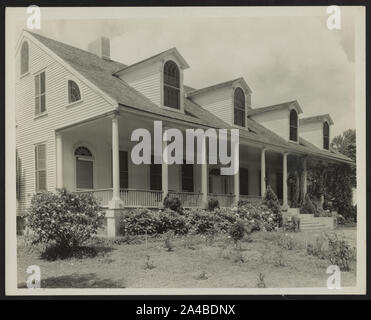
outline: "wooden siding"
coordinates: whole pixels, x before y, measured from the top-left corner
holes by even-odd
[[[131,72],[127,74],[122,75],[121,78],[136,90],[141,93],[149,99],[154,103],[159,106],[161,105],[161,66],[159,63],[155,63],[155,64],[148,66],[142,68],[142,69]]]
[[[216,116],[230,124],[233,124],[233,99],[232,94],[233,92],[231,88],[222,88],[224,89],[216,90],[203,94],[198,95],[192,98],[196,103],[200,105],[208,111],[216,115]]]
[[[27,39],[29,46],[29,73],[20,78],[20,51],[16,56],[16,143],[22,166],[22,181],[21,196],[18,202],[17,214],[24,214],[35,191],[34,154],[34,144],[45,142],[47,146],[47,190],[54,190],[56,185],[55,129],[64,126],[110,111],[112,107],[105,99],[78,79],[60,63],[54,60],[53,56],[44,51],[37,43]],[[45,69],[46,77],[46,114],[35,118],[34,105],[34,74]],[[81,102],[68,106],[68,96],[67,85],[68,79],[72,79],[79,85],[82,98]]]

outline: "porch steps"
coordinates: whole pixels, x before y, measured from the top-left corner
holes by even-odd
[[[314,217],[313,214],[300,214],[300,227],[301,231],[319,231],[332,229],[331,220],[333,218],[324,218]]]

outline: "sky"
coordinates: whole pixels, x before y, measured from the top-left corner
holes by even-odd
[[[354,25],[352,17],[343,16],[341,30],[329,30],[326,25],[326,16],[271,16],[201,17],[183,14],[183,16],[140,17],[116,19],[63,19],[43,21],[38,33],[86,50],[90,42],[101,36],[109,36],[111,45],[111,58],[126,64],[131,64],[173,47],[177,49],[191,67],[184,71],[184,83],[195,88],[201,88],[243,76],[252,91],[252,108],[260,107],[297,99],[304,112],[300,117],[329,113],[336,124],[332,127],[332,136],[342,133],[345,129],[355,128],[355,75],[354,52]]]

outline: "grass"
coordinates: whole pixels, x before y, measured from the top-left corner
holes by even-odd
[[[285,234],[273,232],[256,232],[236,246],[232,240],[223,235],[218,235],[211,238],[199,236],[184,236],[171,239],[171,243],[165,243],[167,235],[148,238],[147,248],[143,237],[119,238],[113,239],[99,238],[92,240],[71,255],[42,254],[39,246],[28,246],[22,237],[18,237],[18,287],[26,287],[27,266],[38,265],[41,270],[41,287],[56,288],[174,288],[191,287],[210,288],[303,287],[325,287],[328,276],[325,271],[330,262],[306,254],[306,243],[313,241],[321,233],[289,233],[288,237],[292,237],[292,241],[281,241]],[[342,273],[342,287],[356,285],[356,274],[354,270]],[[343,235],[351,244],[355,246],[356,228],[336,230],[336,232]],[[168,250],[169,244],[173,250]]]

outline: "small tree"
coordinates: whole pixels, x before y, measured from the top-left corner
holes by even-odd
[[[242,220],[237,220],[231,227],[229,231],[230,238],[231,237],[234,241],[237,246],[238,241],[242,240],[244,236],[247,231],[245,225]]]
[[[282,224],[282,219],[281,206],[279,202],[278,198],[271,187],[268,185],[263,199],[262,204],[268,207],[272,211],[275,216],[275,223],[276,221],[280,227]]]
[[[210,200],[209,198],[208,205],[208,210],[210,211],[214,211],[216,209],[220,208],[220,205],[218,199],[212,198]]]
[[[69,192],[65,189],[61,189],[55,194],[51,192],[45,192],[37,194],[32,198],[31,205],[27,214],[27,225],[33,232],[33,243],[52,243],[61,249],[66,249],[78,246],[95,234],[103,221],[104,215],[96,199],[90,194],[76,194]]]
[[[307,193],[305,196],[305,197],[300,210],[302,213],[311,214],[315,214],[316,212],[316,208],[310,198],[309,194]]]
[[[164,208],[168,208],[179,213],[182,213],[183,211],[183,210],[180,199],[178,197],[170,196],[168,193],[166,197],[165,197],[163,202]]]

